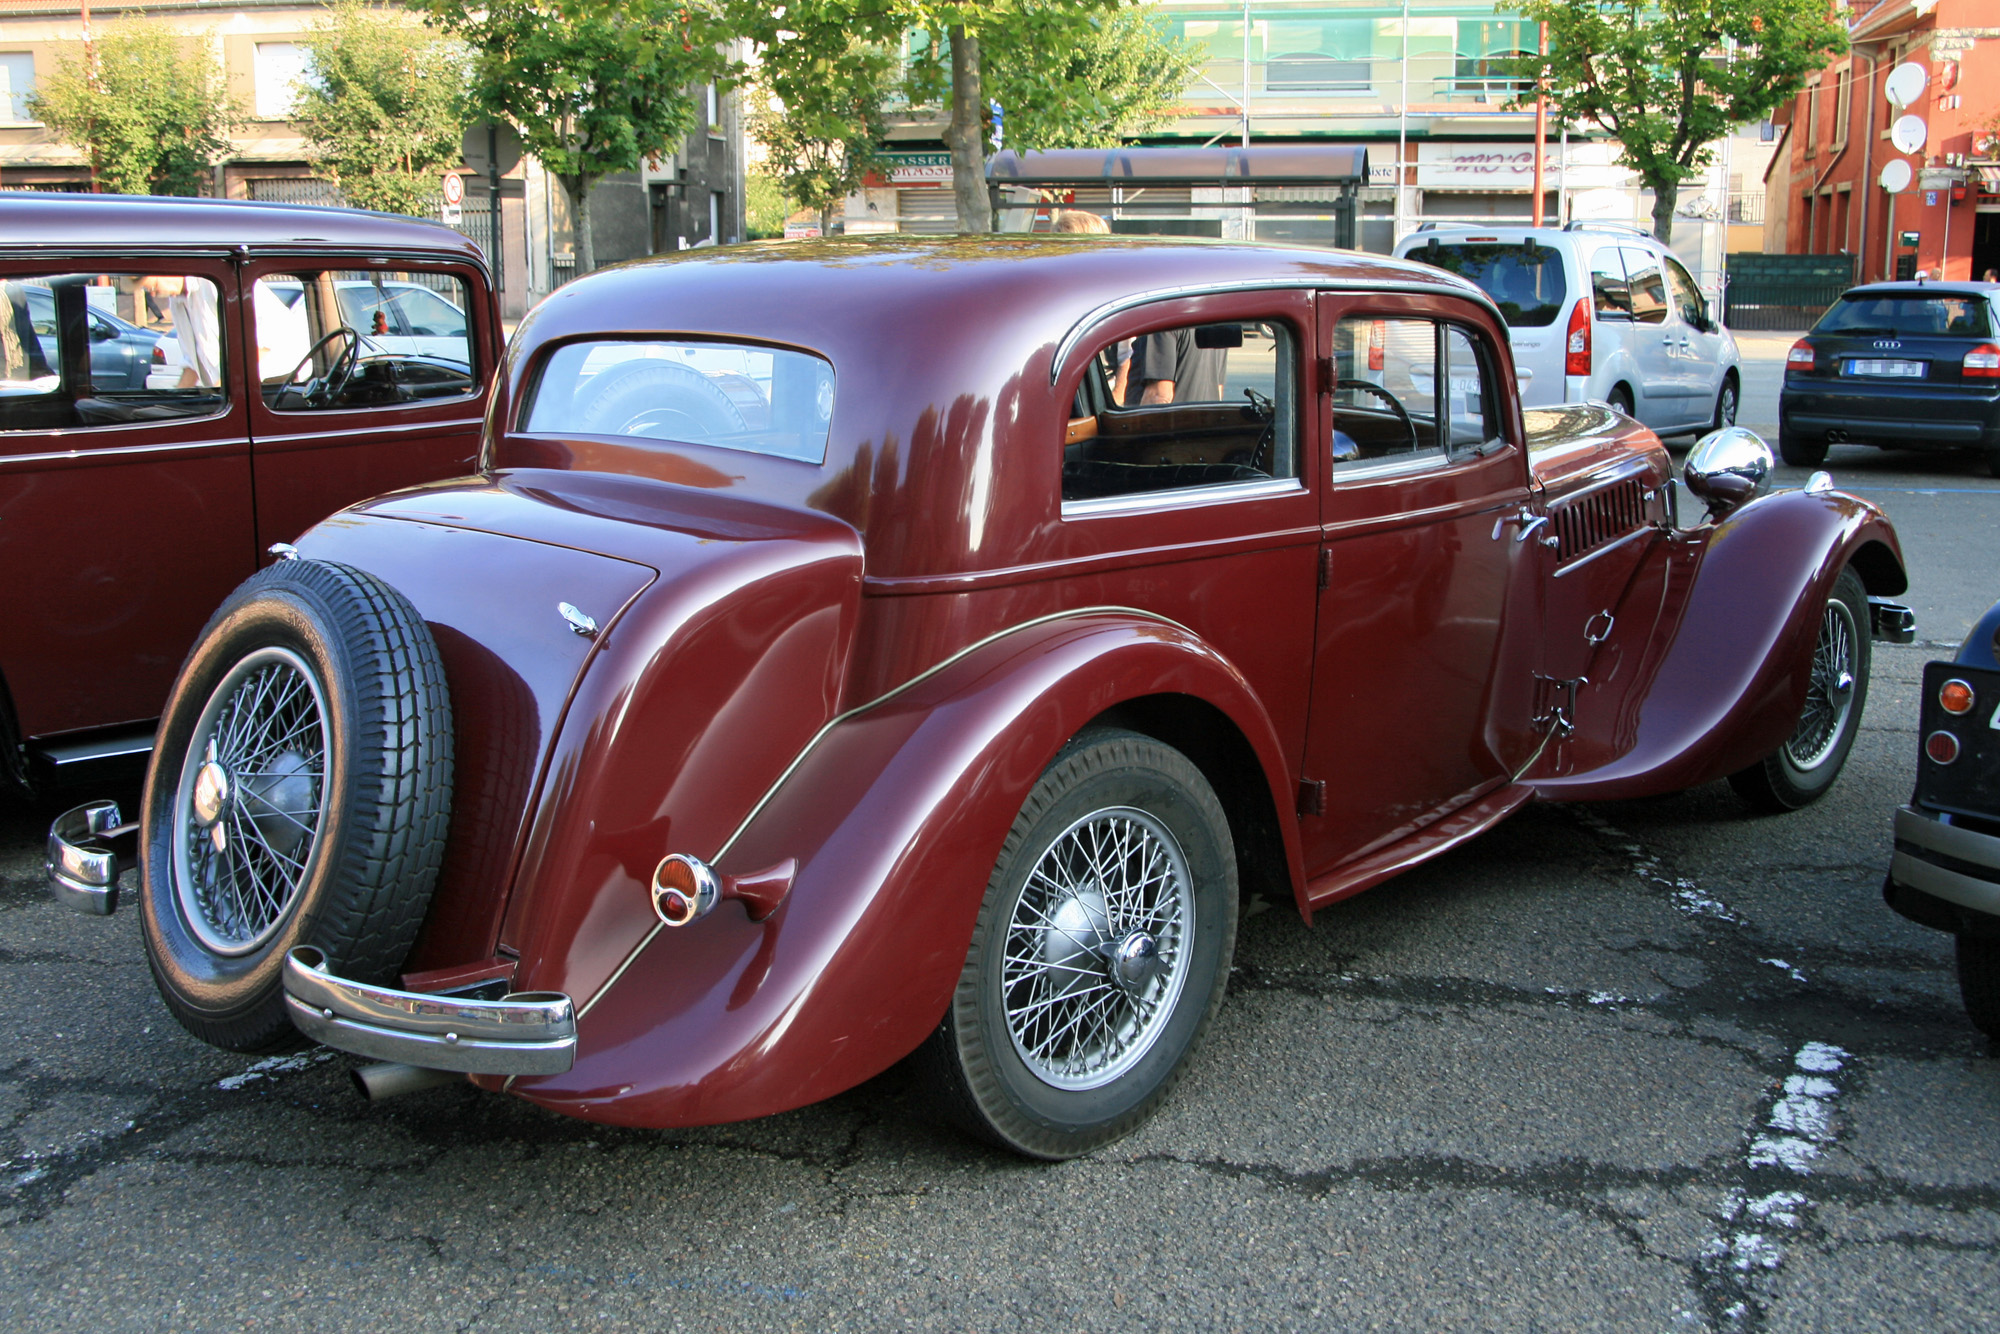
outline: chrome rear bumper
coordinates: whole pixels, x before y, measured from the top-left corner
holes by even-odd
[[[289,951],[283,968],[283,986],[292,1023],[305,1035],[325,1045],[380,1060],[439,1070],[489,1075],[540,1075],[568,1072],[575,1057],[576,1029],[574,1006],[567,994],[524,992],[494,1002],[404,991],[342,979],[329,973],[320,950],[301,946]]]

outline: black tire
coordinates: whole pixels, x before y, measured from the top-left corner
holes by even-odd
[[[1850,566],[1841,571],[1825,604],[1813,648],[1812,684],[1792,735],[1762,761],[1730,776],[1730,783],[1745,800],[1760,810],[1774,813],[1797,809],[1822,797],[1835,783],[1858,733],[1867,694],[1871,658],[1870,617],[1865,588]]]
[[[1991,1039],[2000,1040],[2000,941],[1960,933],[1956,937],[1956,967],[1963,1003],[1973,1024]]]
[[[1624,415],[1636,419],[1634,398],[1632,392],[1627,386],[1621,384],[1613,387],[1607,396],[1606,401],[1609,405]]]
[[[944,1020],[918,1058],[947,1115],[975,1135],[1027,1156],[1053,1160],[1072,1158],[1114,1141],[1142,1124],[1168,1095],[1221,1003],[1236,933],[1237,879],[1232,839],[1223,810],[1201,772],[1182,753],[1138,733],[1099,729],[1081,734],[1052,762],[1030,793],[1002,848],[975,927],[962,976]],[[1124,924],[1113,919],[1102,869],[1077,878],[1082,847],[1104,835],[1130,842],[1119,862],[1139,892],[1161,880],[1151,910],[1141,917],[1128,902]],[[1082,1042],[1063,1039],[1086,1012],[1107,1020],[1117,1030],[1093,1029]],[[1115,963],[1118,946],[1129,947],[1125,966]],[[1068,895],[1048,875],[1070,878]],[[1158,947],[1147,955],[1141,935]]]
[[[1825,440],[1810,440],[1783,429],[1781,424],[1779,435],[1779,453],[1783,462],[1789,466],[1817,468],[1824,463],[1829,447]]]
[[[1711,422],[1707,429],[1712,431],[1735,425],[1740,403],[1740,393],[1736,376],[1727,373],[1719,390]]]
[[[1995,447],[1987,450],[1984,455],[1985,464],[1988,471],[1993,477],[2000,477],[2000,447]]]
[[[219,1047],[242,1052],[281,1051],[303,1043],[285,1013],[281,984],[283,956],[297,944],[320,948],[336,976],[392,983],[421,926],[444,852],[453,773],[452,723],[444,675],[430,630],[403,596],[362,571],[328,562],[281,560],[238,586],[206,626],[176,680],[161,723],[143,800],[141,922],[149,964],[167,1006],[191,1033]]]

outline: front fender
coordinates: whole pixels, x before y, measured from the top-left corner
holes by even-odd
[[[1871,594],[1900,594],[1907,586],[1899,540],[1885,515],[1865,500],[1838,492],[1785,491],[1759,498],[1712,526],[1689,531],[1657,546],[1618,612],[1618,635],[1601,650],[1592,680],[1577,693],[1577,753],[1589,757],[1572,772],[1532,780],[1542,800],[1621,799],[1683,790],[1741,770],[1769,755],[1789,735],[1804,703],[1821,609],[1842,569],[1853,564]]]
[[[1223,713],[1248,738],[1275,796],[1287,783],[1280,745],[1263,708],[1239,673],[1190,631],[1134,611],[1084,610],[1029,624],[985,641],[883,698],[839,718],[819,736],[714,860],[722,874],[748,874],[791,860],[798,865],[790,893],[770,917],[755,923],[731,900],[685,929],[654,928],[607,986],[582,1004],[576,1066],[566,1074],[518,1080],[513,1091],[558,1111],[612,1123],[656,1126],[719,1123],[761,1116],[822,1100],[878,1073],[913,1050],[936,1027],[962,971],[973,925],[1005,836],[1033,784],[1067,741],[1104,711],[1132,698],[1191,695]],[[1293,877],[1300,871],[1296,828],[1282,820]]]

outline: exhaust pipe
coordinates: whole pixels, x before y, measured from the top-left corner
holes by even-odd
[[[375,1063],[351,1070],[351,1076],[359,1093],[369,1102],[379,1102],[390,1097],[464,1081],[467,1077],[463,1073],[419,1067],[398,1063]]]

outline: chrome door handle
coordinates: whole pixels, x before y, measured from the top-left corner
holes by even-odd
[[[1523,542],[1539,527],[1547,525],[1548,521],[1547,517],[1542,515],[1531,515],[1524,510],[1512,515],[1504,515],[1496,519],[1491,535],[1493,540],[1499,540],[1505,526],[1511,523],[1517,523],[1521,525],[1514,538],[1516,542]]]

